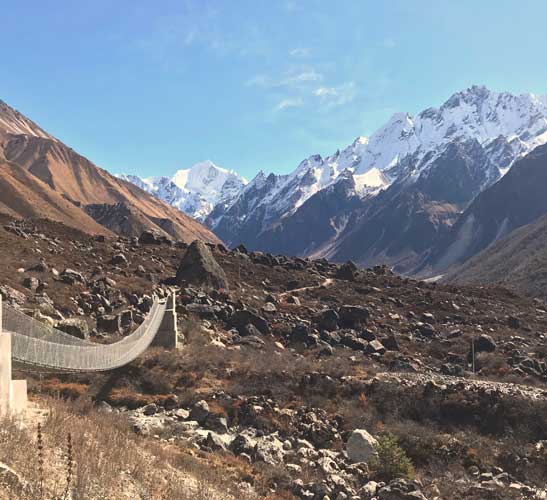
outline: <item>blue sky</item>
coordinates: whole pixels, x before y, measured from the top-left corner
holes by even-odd
[[[356,136],[370,134],[396,111],[416,112],[441,103],[454,92],[475,84],[484,84],[495,90],[547,94],[547,65],[545,61],[547,3],[543,0],[336,0],[180,0],[176,1],[102,0],[83,2],[64,0],[26,0],[2,9],[0,97],[95,163],[113,172],[127,172],[142,175],[167,175],[207,158],[250,178],[260,170],[288,173],[304,158],[315,153],[326,155],[351,143]]]

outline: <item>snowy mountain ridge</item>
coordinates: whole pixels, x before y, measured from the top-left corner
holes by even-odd
[[[506,173],[515,160],[547,141],[547,97],[530,94],[515,95],[505,92],[493,92],[482,86],[474,86],[453,95],[438,108],[429,108],[414,116],[407,113],[396,113],[381,127],[369,137],[360,136],[349,146],[329,156],[312,155],[301,162],[292,173],[284,175],[259,173],[248,183],[234,172],[221,169],[209,161],[178,172],[171,178],[163,177],[147,179],[139,179],[129,176],[124,177],[192,216],[202,220],[229,244],[237,244],[243,235],[260,234],[296,213],[310,199],[327,188],[350,178],[354,195],[364,200],[373,198],[395,184],[413,185],[439,175],[438,164],[454,144],[464,144],[476,153],[475,161],[480,160],[479,172],[473,173],[476,185],[472,187],[472,195],[490,186]]]
[[[191,168],[179,170],[171,177],[162,176],[158,177],[141,178],[133,175],[121,174],[117,176],[133,183],[142,189],[154,195],[178,209],[199,220],[204,220],[216,205],[225,203],[235,197],[248,182],[245,178],[233,171],[222,168],[208,160],[195,164]]]

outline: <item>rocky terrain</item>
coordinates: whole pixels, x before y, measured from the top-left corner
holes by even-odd
[[[101,342],[113,342],[136,327],[150,308],[152,293],[164,295],[169,287],[178,286],[177,309],[183,347],[177,351],[152,350],[131,364],[107,374],[28,376],[33,399],[38,401],[51,394],[78,401],[92,401],[100,415],[128,423],[139,438],[166,447],[227,478],[240,491],[259,498],[358,499],[546,498],[547,429],[547,305],[542,300],[525,298],[499,286],[461,286],[433,283],[397,276],[386,267],[360,268],[350,262],[341,264],[248,251],[243,245],[230,251],[220,244],[186,243],[147,231],[135,238],[89,235],[55,222],[40,220],[19,220],[2,215],[0,237],[3,259],[0,269],[0,293],[8,303],[71,334]]]

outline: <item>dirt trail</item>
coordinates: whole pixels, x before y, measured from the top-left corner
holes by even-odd
[[[316,289],[323,287],[327,288],[331,286],[334,282],[334,278],[326,278],[321,284],[317,285],[309,286],[291,290],[284,292],[280,293],[278,297],[282,297],[296,293],[309,290]]]

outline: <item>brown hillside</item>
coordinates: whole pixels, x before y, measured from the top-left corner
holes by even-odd
[[[46,184],[23,169],[8,162],[0,160],[0,211],[15,217],[28,218],[42,217],[61,222],[75,228],[85,228],[88,233],[96,234],[113,235],[110,231],[99,224],[79,208],[52,189]]]
[[[94,164],[45,132],[32,122],[2,102],[0,106],[0,156],[43,182],[38,185],[43,192],[42,183],[47,184],[53,191],[72,202],[79,216],[72,220],[66,211],[63,220],[67,225],[73,226],[95,214],[94,210],[85,212],[88,205],[103,205],[112,207],[116,220],[102,218],[99,223],[116,232],[118,227],[124,226],[124,236],[136,236],[144,229],[153,230],[184,241],[199,239],[210,242],[219,242],[218,238],[199,223],[128,182],[120,180]],[[26,204],[26,200],[17,199],[16,194],[20,192],[15,190],[8,198],[3,192],[0,199],[5,213],[20,214],[20,210],[14,207]],[[55,212],[54,207],[45,207],[46,200],[41,196],[44,201],[41,205],[42,212],[34,215],[46,216],[48,212]],[[126,219],[122,225],[118,219],[120,204],[126,208]],[[101,214],[108,213],[108,209]]]

